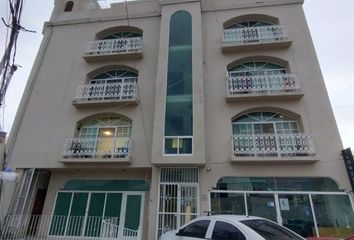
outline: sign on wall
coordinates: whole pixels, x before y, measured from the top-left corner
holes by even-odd
[[[342,150],[342,155],[344,160],[348,175],[349,179],[352,189],[353,192],[354,188],[354,162],[352,153],[350,148],[349,148]]]

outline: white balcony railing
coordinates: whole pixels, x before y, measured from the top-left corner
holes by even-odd
[[[141,233],[140,229],[136,230],[128,229],[129,228],[124,228],[118,225],[118,219],[114,218],[108,218],[103,220],[101,234],[101,238],[104,239],[123,239],[136,240],[140,240],[141,238]]]
[[[234,155],[238,156],[251,157],[289,157],[306,156],[310,156],[315,154],[313,143],[312,136],[308,134],[261,134],[257,135],[233,135],[233,151]]]
[[[142,37],[135,37],[131,38],[121,38],[117,39],[101,40],[93,41],[88,43],[86,54],[89,55],[94,55],[92,54],[99,55],[114,54],[118,54],[137,53],[142,51]]]
[[[79,86],[76,93],[74,103],[84,102],[88,102],[92,101],[97,102],[103,101],[101,102],[113,101],[115,102],[131,100],[137,100],[137,77],[129,77],[131,78],[117,79],[122,81],[114,83],[96,84],[88,84]]]
[[[65,141],[63,155],[65,157],[69,157],[94,158],[98,157],[99,158],[123,158],[127,157],[130,153],[131,149],[131,141],[129,137],[105,137],[103,138],[66,138]]]
[[[118,225],[118,218],[110,218],[83,216],[70,216],[48,215],[8,215],[6,218],[1,230],[0,239],[13,240],[38,240],[63,239],[67,240],[88,239],[98,240],[99,239],[105,240],[110,239],[118,239],[141,240],[141,234],[140,229],[136,230],[127,229]]]
[[[223,41],[226,42],[242,43],[263,42],[271,42],[287,40],[288,36],[285,26],[279,25],[268,25],[270,26],[265,26],[245,28],[224,29],[224,37]]]
[[[227,75],[227,92],[229,95],[248,94],[260,94],[283,93],[287,93],[296,92],[300,90],[299,82],[295,74],[276,74],[264,75],[244,76],[240,76],[230,71]]]

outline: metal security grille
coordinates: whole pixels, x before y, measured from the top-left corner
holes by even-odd
[[[17,197],[15,202],[12,203],[14,204],[11,208],[11,213],[18,215],[21,215],[25,209],[26,202],[28,201],[28,197],[30,193],[30,190],[34,176],[35,172],[35,169],[30,169],[25,171],[20,189],[18,193],[18,197]]]
[[[163,182],[172,183],[170,182],[177,183],[198,183],[198,168],[161,168],[160,181],[160,183],[165,183]]]
[[[158,219],[156,240],[165,232],[176,229],[181,226],[199,216],[199,195],[198,172],[198,168],[162,168],[160,173],[159,196]]]

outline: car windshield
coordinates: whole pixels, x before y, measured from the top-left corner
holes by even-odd
[[[251,220],[247,220],[239,221],[252,229],[264,238],[264,239],[269,240],[302,240],[304,239],[300,237],[283,227],[269,221],[260,219],[255,219]]]

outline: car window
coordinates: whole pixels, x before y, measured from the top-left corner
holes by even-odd
[[[249,227],[255,231],[265,239],[268,240],[302,240],[304,239],[300,237],[283,227],[269,221],[260,219],[256,219],[258,220],[247,220],[239,221]]]
[[[246,240],[245,236],[241,233],[239,229],[233,225],[225,222],[220,221],[216,221],[213,231],[212,235],[212,239],[215,240]]]
[[[178,236],[182,236],[198,238],[205,239],[205,236],[209,226],[210,220],[199,220],[201,221],[197,221],[190,224],[181,229],[177,234]]]

